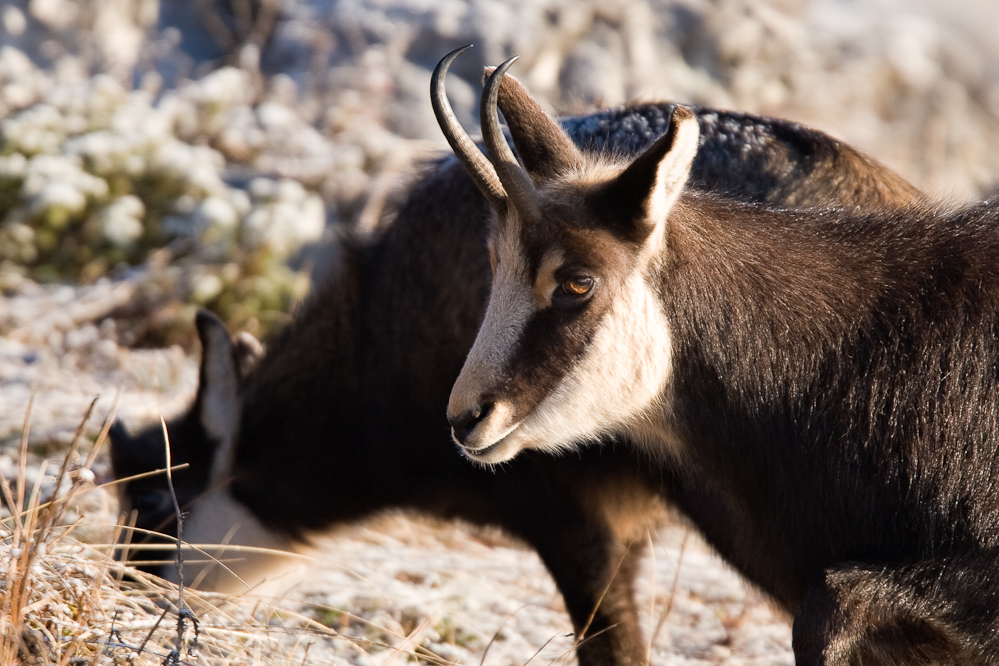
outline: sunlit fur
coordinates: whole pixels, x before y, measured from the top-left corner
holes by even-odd
[[[538,293],[551,292],[566,252],[555,239],[545,246],[537,270],[531,273],[527,256],[533,230],[512,213],[500,214],[490,241],[496,261],[492,293],[483,324],[450,397],[448,413],[454,416],[488,403],[492,408],[470,433],[456,440],[470,458],[486,464],[506,461],[525,448],[553,451],[587,440],[598,440],[624,431],[631,422],[643,423],[659,412],[663,388],[669,384],[671,342],[669,326],[662,313],[657,292],[655,258],[662,252],[667,216],[687,180],[698,145],[698,123],[693,116],[676,125],[673,146],[657,166],[651,192],[641,208],[649,226],[626,255],[637,266],[651,266],[651,272],[629,272],[623,265],[612,270],[628,276],[620,285],[605,277],[594,289],[615,291],[610,309],[602,314],[598,324],[584,333],[590,339],[583,354],[561,369],[558,382],[547,388],[538,401],[525,409],[518,381],[511,381],[511,360],[524,343],[527,324],[541,312],[558,306],[538,299]],[[586,211],[573,212],[576,203],[621,177],[625,165],[597,161],[545,183],[541,191],[546,202],[559,202],[567,211],[565,225],[585,220]],[[556,226],[550,218],[533,224]]]
[[[873,206],[866,210],[769,208],[699,192],[660,192],[664,182],[683,183],[683,160],[669,159],[693,117],[674,112],[675,131],[631,161],[619,176],[593,189],[571,186],[578,169],[564,167],[573,148],[538,106],[525,103],[503,110],[526,171],[536,180],[537,218],[519,228],[520,244],[505,243],[496,259],[531,266],[554,250],[599,281],[591,297],[568,308],[540,308],[531,315],[485,386],[462,385],[462,391],[502,405],[517,417],[501,442],[478,441],[477,459],[509,459],[516,451],[578,441],[580,453],[609,431],[653,454],[660,470],[679,470],[697,499],[687,507],[698,526],[728,560],[794,617],[793,644],[797,666],[899,666],[903,664],[995,666],[999,659],[999,338],[999,198],[963,207],[914,203],[900,208]],[[492,418],[484,409],[475,428],[456,427],[456,440],[467,445]],[[525,289],[497,271],[491,299]],[[534,432],[527,428],[536,413],[548,421]],[[502,208],[493,233],[506,233]],[[630,370],[634,394],[620,389]],[[657,173],[671,160],[670,179]],[[477,345],[509,344],[496,337]]]
[[[714,521],[725,528],[732,520],[704,490],[650,465],[646,457],[619,442],[562,458],[525,454],[495,470],[471,464],[456,452],[444,414],[449,393],[483,317],[491,276],[485,245],[489,208],[455,159],[449,157],[420,173],[374,239],[349,239],[328,251],[338,254],[337,270],[317,280],[312,297],[298,310],[283,333],[269,341],[266,356],[244,363],[237,341],[239,411],[231,465],[219,463],[222,442],[208,435],[202,416],[208,407],[206,372],[190,410],[168,422],[173,464],[187,464],[173,476],[181,509],[192,512],[188,532],[225,540],[226,524],[203,521],[200,503],[224,507],[242,543],[251,532],[264,544],[289,541],[300,548],[310,537],[391,509],[497,527],[537,552],[555,581],[580,642],[577,652],[580,666],[634,666],[645,664],[647,645],[633,591],[650,530],[661,519],[663,499],[676,504],[702,527]],[[698,113],[705,129],[691,178],[697,188],[728,192],[746,200],[856,206],[873,201],[900,204],[919,193],[891,171],[828,136],[789,121],[705,108]],[[125,508],[137,508],[137,527],[176,535],[173,506],[163,474],[125,479],[164,467],[163,438],[159,423],[131,437],[118,423],[112,431],[110,454]],[[659,103],[605,110],[564,120],[571,135],[587,153],[636,154],[664,132],[673,104]],[[161,550],[134,552],[129,557],[168,561],[166,566],[141,565],[144,570],[171,576],[174,543],[164,536]],[[730,533],[722,528],[708,535],[716,544]],[[228,497],[217,502],[204,494],[209,487]],[[199,582],[202,589],[227,582],[214,577]],[[184,573],[189,584],[196,580],[193,563]],[[203,345],[224,336],[208,337],[199,329]],[[206,348],[201,361],[217,362]],[[134,534],[132,542],[145,542],[146,534]],[[271,537],[252,531],[261,524]]]

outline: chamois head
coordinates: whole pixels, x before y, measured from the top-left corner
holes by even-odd
[[[279,556],[256,553],[227,552],[213,544],[287,547],[285,543],[264,529],[257,519],[231,499],[227,492],[240,415],[240,394],[244,380],[262,358],[263,348],[257,340],[245,332],[231,338],[223,322],[208,311],[200,311],[195,319],[202,349],[198,392],[191,410],[167,423],[171,462],[174,467],[172,494],[165,473],[167,457],[162,426],[158,423],[132,436],[119,421],[111,428],[110,455],[115,478],[127,480],[118,485],[120,508],[135,531],[124,529],[123,538],[129,545],[120,552],[135,568],[177,581],[176,554],[177,522],[174,500],[185,515],[183,541],[203,547],[185,550],[186,583],[204,589],[236,591],[257,580],[258,572]]]
[[[554,449],[613,432],[631,414],[642,414],[658,400],[670,372],[670,346],[653,275],[663,256],[668,217],[687,180],[698,145],[699,125],[689,109],[676,107],[666,134],[634,160],[602,159],[582,154],[558,125],[514,78],[503,78],[513,58],[491,73],[482,96],[480,114],[488,159],[481,154],[456,121],[444,94],[443,81],[449,65],[464,48],[445,56],[434,73],[431,94],[437,119],[455,152],[496,212],[488,243],[493,272],[492,290],[484,321],[450,397],[447,413],[455,440],[471,459],[489,464],[508,460],[524,448]],[[519,164],[498,126],[497,105],[502,108],[523,165]]]

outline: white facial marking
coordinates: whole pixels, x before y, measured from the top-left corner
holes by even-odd
[[[658,162],[654,186],[643,203],[651,233],[636,259],[637,269],[620,288],[580,362],[570,369],[557,386],[519,422],[512,422],[513,407],[504,402],[499,378],[503,376],[531,314],[550,305],[555,273],[563,257],[556,249],[548,250],[538,283],[529,285],[520,242],[520,225],[502,224],[492,249],[500,260],[495,271],[493,289],[483,325],[452,393],[448,414],[459,415],[489,399],[495,406],[471,432],[463,445],[467,454],[475,460],[491,464],[508,460],[527,447],[546,450],[566,448],[583,441],[626,432],[641,445],[655,441],[676,453],[682,453],[682,444],[668,423],[672,367],[670,329],[657,294],[648,284],[646,270],[653,274],[665,241],[668,215],[684,187],[697,149],[699,132],[697,120],[681,116],[669,152]]]
[[[481,405],[484,396],[496,388],[495,383],[512,356],[527,322],[538,308],[535,302],[535,289],[529,278],[520,239],[520,226],[511,214],[493,238],[497,256],[502,258],[495,267],[494,286],[502,284],[505,288],[492,294],[478,335],[452,390],[447,411],[452,415],[459,415]],[[501,432],[508,428],[509,406],[497,404],[491,416],[475,431],[473,441],[464,442],[469,449],[478,448],[478,441],[494,441],[502,436]]]
[[[564,261],[564,253],[558,248],[551,248],[544,256],[540,265],[535,285],[535,305],[538,310],[551,306],[553,293],[559,284],[555,277],[555,273],[562,265]]]
[[[183,541],[199,548],[185,548],[184,578],[187,584],[197,583],[198,589],[234,593],[260,584],[270,570],[289,561],[289,557],[281,552],[268,553],[241,551],[226,546],[247,546],[294,553],[295,546],[291,540],[268,529],[242,504],[233,498],[226,489],[216,489],[200,499],[194,506],[184,522]],[[168,567],[170,573],[165,577],[176,582],[177,572],[173,567]]]
[[[549,395],[521,422],[510,427],[481,456],[472,451],[468,452],[479,462],[495,463],[510,459],[523,448],[550,450],[567,448],[576,443],[618,433],[633,433],[640,442],[647,439],[644,435],[650,418],[658,421],[657,412],[663,408],[662,397],[669,384],[671,372],[671,343],[668,325],[657,298],[641,276],[636,274],[623,287],[580,362],[564,378],[554,392]]]

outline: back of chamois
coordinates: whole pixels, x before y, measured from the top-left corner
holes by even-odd
[[[190,464],[172,476],[181,503],[189,514],[184,535],[187,542],[297,547],[314,535],[387,509],[400,508],[438,517],[500,527],[537,551],[558,585],[579,640],[578,657],[583,666],[642,664],[646,649],[631,588],[648,538],[645,530],[659,519],[663,495],[694,516],[712,512],[713,497],[650,465],[626,446],[591,448],[579,455],[561,459],[528,454],[495,472],[470,464],[456,452],[442,408],[481,323],[490,286],[490,265],[483,241],[490,208],[459,164],[449,158],[420,175],[395,214],[375,240],[347,238],[339,248],[338,268],[323,280],[262,358],[244,338],[233,342],[220,321],[204,313],[196,321],[203,352],[198,392],[190,411],[168,423],[173,464]],[[901,203],[919,194],[888,170],[828,136],[787,121],[702,108],[703,148],[695,162],[692,180],[702,187],[753,201],[840,206]],[[564,126],[585,153],[634,154],[651,144],[667,126],[674,105],[660,102],[563,119]],[[122,483],[123,507],[137,510],[136,526],[175,536],[173,505],[162,474]],[[118,478],[162,468],[165,460],[159,424],[133,439],[119,426],[113,431],[111,456]],[[223,568],[186,563],[187,582],[210,588],[240,586]],[[217,550],[246,582],[253,584],[260,558],[248,552],[234,553]],[[176,551],[168,546],[162,551],[138,551],[138,557],[169,561]],[[148,564],[144,568],[175,578],[173,567]],[[517,97],[503,93],[500,105]]]
[[[698,148],[698,122],[690,110],[674,110],[669,131],[639,156],[597,161],[579,151],[522,89],[502,106],[522,167],[499,132],[495,106],[508,62],[494,72],[483,95],[482,120],[489,159],[471,148],[455,122],[441,124],[495,210],[488,242],[494,281],[483,324],[450,397],[448,412],[455,439],[470,458],[487,464],[510,460],[521,451],[571,449],[606,438],[623,438],[660,461],[663,470],[677,470],[696,501],[681,504],[721,554],[794,615],[794,647],[798,666],[873,664],[999,664],[999,352],[999,200],[955,210],[918,204],[896,208],[781,210],[729,200],[685,189]]]

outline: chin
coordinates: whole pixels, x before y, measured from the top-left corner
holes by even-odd
[[[513,433],[511,433],[491,444],[479,447],[473,450],[459,444],[462,454],[470,460],[483,465],[495,465],[513,459],[522,449]]]

